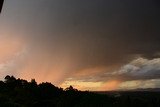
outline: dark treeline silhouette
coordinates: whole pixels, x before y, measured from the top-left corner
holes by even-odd
[[[0,81],[0,107],[160,107],[160,93],[158,92],[120,92],[119,94],[115,94],[118,92],[108,92],[108,94],[99,94],[94,92],[84,91],[80,91],[76,89],[71,86],[65,89],[60,88],[55,86],[48,82],[37,84],[37,83],[34,78],[29,82],[25,80],[21,79],[17,79],[13,76],[9,76],[7,75],[4,80],[5,81]]]

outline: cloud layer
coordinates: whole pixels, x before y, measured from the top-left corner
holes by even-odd
[[[139,58],[135,60],[134,60],[128,64],[122,67],[118,72],[114,72],[113,75],[120,75],[125,76],[123,77],[127,80],[135,80],[133,79],[138,80],[152,79],[156,79],[160,78],[160,58],[155,58],[150,60],[143,58]]]
[[[159,82],[157,81],[160,81],[160,58],[148,59],[140,57],[136,59],[135,59],[127,64],[124,65],[117,70],[112,72],[108,72],[106,68],[93,69],[90,71],[91,70],[86,70],[87,73],[84,73],[84,71],[78,72],[80,73],[76,75],[78,76],[77,78],[75,74],[72,78],[67,79],[72,82],[70,82],[70,83],[78,87],[73,81],[82,81],[83,83],[84,84],[88,82],[94,82],[101,83],[99,87],[101,88],[95,88],[98,90],[107,90],[122,89],[126,89],[145,88],[159,88],[160,86]]]
[[[147,0],[143,1],[133,0],[127,1],[129,0],[106,0],[86,0],[36,0],[15,0],[11,1],[5,1],[3,11],[0,17],[0,36],[3,40],[1,47],[0,59],[1,71],[4,75],[9,73],[25,79],[36,78],[38,82],[45,81],[50,81],[58,85],[62,84],[69,79],[93,82],[106,82],[114,78],[122,81],[137,80],[159,79],[158,66],[159,62],[156,62],[159,57],[160,43],[159,45],[160,37],[159,27],[160,28],[159,0]],[[136,57],[142,57],[140,59]],[[140,63],[142,60],[143,64]]]

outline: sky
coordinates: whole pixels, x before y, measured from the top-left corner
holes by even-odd
[[[115,90],[124,90],[142,88],[160,88],[160,19],[160,0],[5,0],[0,18],[0,79],[3,79],[7,75],[13,75],[16,77],[30,80],[34,77],[38,83],[47,81],[64,88],[70,85],[81,90],[92,90],[96,91]]]

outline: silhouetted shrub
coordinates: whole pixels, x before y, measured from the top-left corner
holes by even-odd
[[[144,107],[159,107],[160,105],[160,93],[158,92],[119,92],[119,96],[117,97],[114,96],[114,91],[113,93],[112,91],[113,95],[105,94],[99,94],[87,91],[80,91],[71,86],[68,87],[64,90],[55,86],[48,82],[44,82],[39,84],[38,85],[34,78],[29,82],[25,80],[19,78],[17,79],[13,76],[11,76],[7,75],[4,80],[5,81],[0,81],[0,107]]]

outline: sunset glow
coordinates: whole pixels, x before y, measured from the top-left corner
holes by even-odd
[[[100,89],[100,90],[107,91],[112,91],[118,89],[119,86],[121,82],[120,81],[112,80],[114,81],[109,81],[103,84],[101,88]]]
[[[78,89],[83,90],[101,91],[133,89],[142,88],[160,88],[160,72],[160,38],[159,8],[156,2],[150,1],[144,3],[135,1],[129,2],[116,0],[116,2],[109,0],[91,0],[87,1],[83,0],[68,0],[70,1],[62,0],[6,0],[3,6],[3,10],[0,16],[0,79],[3,79],[5,75],[13,75],[16,77],[23,78],[29,80],[35,78],[38,83],[46,81],[50,82],[56,85],[65,88],[71,85]],[[146,84],[142,87],[140,84]]]

